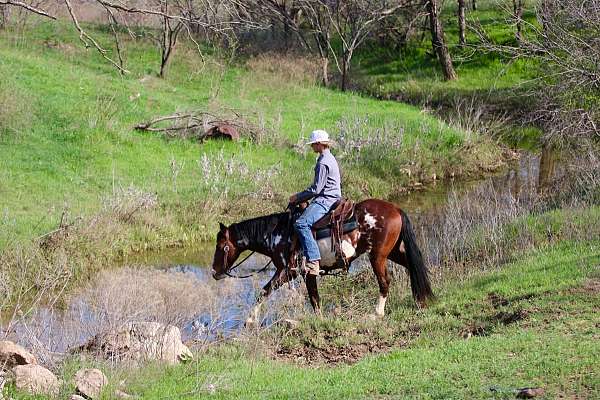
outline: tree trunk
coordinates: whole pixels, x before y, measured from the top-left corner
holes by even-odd
[[[476,11],[477,9],[477,5],[476,0],[472,0],[472,7],[473,11]]]
[[[439,16],[438,0],[426,0],[426,7],[429,15],[430,25],[430,29],[432,37],[432,43],[433,49],[436,53],[444,74],[445,80],[454,80],[458,78],[453,67],[452,60],[445,42],[443,28]]]
[[[289,23],[287,19],[284,19],[284,49],[286,53],[289,51],[290,47],[291,29]]]
[[[4,5],[0,5],[0,30],[3,30],[5,27],[7,23],[8,11],[8,6]]]
[[[164,29],[161,46],[161,65],[159,74],[161,78],[165,77],[167,68],[171,57],[176,45],[178,36],[183,26],[182,22],[177,22],[177,25],[173,28],[168,18],[165,17],[163,29]]]
[[[466,43],[465,33],[466,31],[465,8],[465,0],[458,0],[458,11],[459,33],[459,44],[463,47]]]
[[[537,14],[538,14],[538,18],[540,19],[542,27],[544,33],[547,33],[548,27],[548,16],[549,8],[547,0],[542,0],[541,2],[540,9]]]
[[[341,89],[342,91],[346,91],[347,87],[347,78],[349,66],[349,60],[348,62],[347,57],[344,53],[344,55],[342,55],[342,61],[341,82]]]
[[[325,56],[321,58],[322,66],[322,83],[324,87],[328,87],[329,83],[328,76],[328,66],[329,60],[327,56],[325,54]]]
[[[523,0],[513,0],[513,7],[514,17],[516,24],[516,31],[515,36],[518,43],[521,43],[522,39],[522,26],[523,4]]]
[[[162,78],[164,78],[166,71],[167,64],[169,60],[171,50],[170,41],[170,30],[169,21],[167,17],[163,17],[163,27],[161,46],[161,63],[159,75]]]

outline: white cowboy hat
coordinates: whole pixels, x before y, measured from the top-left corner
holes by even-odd
[[[315,130],[311,133],[309,141],[305,144],[309,145],[315,143],[330,143],[331,141],[328,134],[325,130]]]

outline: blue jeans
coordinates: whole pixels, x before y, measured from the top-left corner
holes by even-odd
[[[321,259],[318,246],[311,232],[311,227],[329,211],[324,205],[312,202],[294,224],[294,227],[298,234],[302,247],[304,255],[308,261],[316,261]]]

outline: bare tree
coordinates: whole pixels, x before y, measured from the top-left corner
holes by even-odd
[[[341,73],[340,84],[342,91],[347,90],[348,79],[348,75],[354,53],[359,46],[361,46],[371,31],[375,28],[376,24],[388,17],[402,7],[398,4],[390,6],[388,1],[382,0],[361,0],[345,1],[340,0],[333,2],[334,6],[326,9],[337,37],[341,40],[341,48],[338,56],[331,48],[331,52],[339,72]]]
[[[321,67],[322,82],[325,86],[329,85],[329,65],[332,60],[340,75],[340,86],[342,90],[346,90],[348,85],[348,76],[351,66],[351,62],[355,52],[381,23],[395,15],[397,11],[403,8],[408,9],[416,0],[343,0],[254,0],[257,5],[256,9],[260,9],[275,16],[286,28],[296,33],[304,47],[318,56],[321,61]]]
[[[393,3],[383,0],[301,0],[299,5],[303,15],[309,26],[321,58],[323,67],[323,82],[327,81],[326,74],[328,63],[328,54],[332,57],[337,68],[340,73],[340,88],[346,91],[348,83],[348,75],[351,65],[351,61],[357,48],[361,46],[369,35],[375,28],[378,23],[390,17],[407,3],[403,1]],[[340,46],[335,46],[332,41],[333,36],[340,41]]]
[[[17,0],[0,0],[0,28],[2,28],[6,23],[8,16],[8,12],[9,6],[19,7],[29,12],[53,19],[55,20],[56,18],[48,13],[47,11],[41,8],[37,5],[25,3]]]
[[[479,32],[482,42],[482,49],[491,52],[500,52],[512,57],[533,59],[544,68],[539,71],[544,75],[539,79],[540,85],[532,94],[537,103],[536,112],[531,116],[533,121],[544,127],[548,138],[555,140],[569,138],[569,139],[593,136],[600,137],[600,108],[597,103],[600,98],[600,37],[600,0],[590,0],[583,3],[578,0],[544,0],[536,9],[538,20],[542,22],[542,27],[522,20],[531,34],[522,37],[519,46],[498,45],[492,42]]]
[[[8,16],[8,6],[6,5],[0,5],[0,30],[3,30],[5,27],[7,22]]]
[[[425,4],[429,17],[430,28],[432,39],[432,45],[442,68],[445,80],[453,80],[457,79],[457,76],[453,66],[452,60],[447,46],[445,40],[442,23],[439,17],[439,0],[425,0]]]
[[[160,42],[161,62],[159,76],[164,78],[170,58],[175,48],[179,34],[184,27],[184,23],[180,20],[175,19],[173,20],[166,16],[161,16],[161,27],[162,33]],[[167,16],[169,12],[169,1],[161,0],[160,9]]]
[[[459,44],[463,47],[466,43],[465,34],[466,30],[465,7],[465,0],[458,0],[458,12],[457,10],[459,29]]]
[[[245,2],[248,13],[251,14],[253,19],[261,25],[260,21],[266,21],[268,25],[274,33],[279,25],[283,28],[284,36],[284,43],[283,47],[285,51],[290,50],[292,43],[292,37],[295,35],[303,47],[312,51],[312,45],[308,43],[306,33],[300,26],[303,18],[302,11],[299,6],[300,0],[252,0]]]
[[[234,26],[253,26],[252,22],[244,19],[240,12],[246,9],[243,1],[239,0],[151,0],[139,3],[105,0],[92,0],[106,10],[110,26],[114,37],[118,61],[113,60],[109,50],[105,48],[79,23],[78,12],[78,7],[74,7],[70,0],[60,1],[66,8],[73,24],[77,30],[81,41],[86,48],[92,47],[123,74],[128,72],[125,67],[118,35],[119,27],[119,19],[128,30],[131,36],[136,37],[127,25],[125,16],[132,15],[141,15],[157,21],[157,26],[161,27],[161,37],[157,39],[161,53],[160,76],[164,76],[170,59],[176,46],[180,32],[185,31],[200,53],[200,47],[191,33],[202,29],[228,38],[229,43],[233,42]],[[6,22],[6,11],[8,6],[21,8],[29,14],[33,13],[53,19],[57,19],[39,6],[40,2],[31,2],[27,3],[17,0],[0,0],[0,28]]]
[[[94,0],[112,14],[113,23],[117,21],[115,15],[142,15],[147,17],[154,18],[160,28],[160,37],[155,38],[159,48],[161,61],[159,75],[164,77],[181,33],[185,32],[188,38],[195,46],[198,52],[202,55],[200,46],[194,37],[194,33],[204,31],[206,41],[218,40],[231,46],[235,46],[235,26],[253,27],[255,23],[243,17],[247,7],[239,0],[155,0],[144,3],[142,7],[131,6],[127,3],[104,0]]]
[[[325,87],[329,85],[329,53],[332,48],[331,42],[332,38],[332,21],[327,12],[327,6],[324,2],[317,0],[301,0],[299,5],[302,11],[302,14],[308,27],[308,31],[314,42],[314,48],[321,61],[321,67],[322,83]]]
[[[393,47],[397,49],[405,47],[408,43],[409,38],[413,37],[419,30],[419,23],[426,15],[423,10],[421,0],[402,0],[402,9],[377,23],[371,35],[380,41],[380,46],[389,48]]]
[[[513,17],[515,21],[516,31],[515,35],[517,42],[521,43],[522,37],[522,26],[523,6],[524,0],[513,0]]]

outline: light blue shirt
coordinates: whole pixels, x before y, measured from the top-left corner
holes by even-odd
[[[341,198],[341,178],[338,164],[335,158],[327,148],[318,157],[315,167],[314,183],[303,191],[296,195],[299,202],[308,200],[314,198],[313,202],[322,205],[328,209]]]

